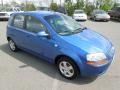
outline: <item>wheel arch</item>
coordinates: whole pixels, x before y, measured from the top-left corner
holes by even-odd
[[[8,42],[11,38],[12,37],[7,36],[7,37]]]
[[[76,59],[69,55],[62,54],[57,56],[56,55],[54,62],[56,66],[58,61],[61,57],[65,57],[68,58],[74,62],[79,70],[79,71],[81,75],[82,68],[81,61],[79,61],[77,60],[76,62]]]

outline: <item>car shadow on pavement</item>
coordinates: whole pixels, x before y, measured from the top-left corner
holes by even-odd
[[[1,51],[9,55],[17,60],[18,60],[23,63],[25,63],[21,66],[17,66],[22,69],[27,67],[31,67],[34,68],[39,71],[46,74],[51,77],[58,80],[69,83],[77,84],[81,85],[86,84],[88,84],[94,81],[95,79],[96,81],[96,77],[89,78],[81,77],[80,79],[80,77],[74,80],[69,80],[65,79],[61,76],[57,70],[58,69],[54,66],[56,65],[51,64],[46,61],[36,57],[21,50],[17,52],[16,53],[11,51],[9,48],[8,44],[4,44],[0,46],[0,50],[3,50]]]

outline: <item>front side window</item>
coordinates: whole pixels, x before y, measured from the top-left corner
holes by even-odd
[[[46,31],[46,29],[44,25],[36,18],[31,16],[26,16],[26,29],[31,32],[36,33],[40,32],[41,31]]]
[[[45,16],[44,18],[55,31],[57,33],[60,35],[69,35],[78,33],[82,31],[83,30],[83,26],[81,25],[77,22],[68,16],[62,14],[60,15],[53,15]]]
[[[18,28],[22,28],[20,29],[24,28],[24,16],[22,15],[16,15],[13,22],[13,26],[14,26]]]

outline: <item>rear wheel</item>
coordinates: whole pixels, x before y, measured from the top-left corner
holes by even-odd
[[[79,70],[76,64],[70,59],[65,57],[61,57],[58,61],[57,63],[57,67],[60,73],[64,78],[72,80],[70,79],[74,79],[77,78],[79,74]]]
[[[8,42],[10,49],[14,52],[16,52],[18,49],[16,45],[12,39],[9,39]]]

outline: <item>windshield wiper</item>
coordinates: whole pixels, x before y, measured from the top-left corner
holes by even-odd
[[[88,28],[86,27],[82,27],[84,28],[79,28],[74,31],[75,32],[81,32],[86,29]]]

